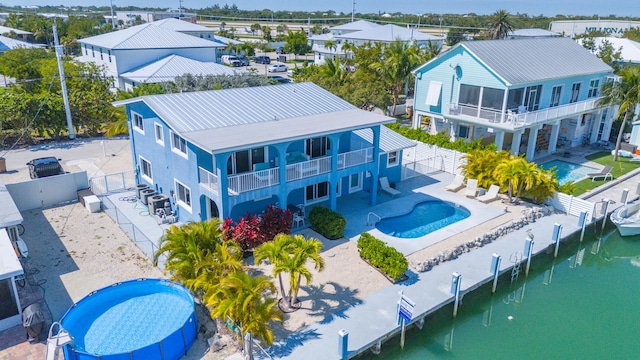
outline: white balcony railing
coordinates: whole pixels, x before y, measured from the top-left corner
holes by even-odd
[[[204,187],[208,190],[217,195],[218,193],[218,176],[200,167],[199,170],[199,182],[200,186]]]
[[[338,154],[338,169],[342,169],[363,164],[373,162],[373,147],[370,147],[344,153]]]
[[[287,181],[293,181],[329,172],[331,171],[331,156],[325,156],[327,157],[318,158],[307,161],[291,164],[287,165],[286,169],[287,177]]]
[[[596,109],[599,98],[594,98],[583,101],[529,112],[517,113],[508,110],[505,114],[498,110],[478,107],[460,104],[451,104],[449,111],[449,115],[460,115],[473,118],[490,123],[498,123],[515,128],[534,124],[542,122],[575,115],[587,112]]]
[[[263,170],[244,173],[236,175],[232,175],[228,177],[228,187],[231,195],[267,187],[279,184],[279,178],[278,167]]]

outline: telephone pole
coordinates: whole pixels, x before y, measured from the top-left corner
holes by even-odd
[[[351,22],[354,22],[355,8],[355,4],[356,4],[355,0],[353,0],[352,3],[352,11]]]
[[[111,0],[110,1],[111,16],[112,28],[114,29],[116,28],[116,24],[114,16],[113,5],[113,1]]]
[[[62,59],[63,55],[63,47],[59,43],[57,31],[57,26],[54,22],[53,28],[55,49],[56,56],[60,75],[61,89],[63,95],[63,99],[65,108],[66,117],[70,139],[75,139],[75,132],[73,127],[69,101],[67,91],[63,63]]]

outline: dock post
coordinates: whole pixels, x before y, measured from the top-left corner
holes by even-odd
[[[622,192],[621,200],[620,200],[622,204],[627,205],[629,194],[629,190],[628,188],[624,188]]]
[[[528,276],[531,260],[534,242],[534,237],[532,233],[529,233],[525,241],[524,254],[525,257],[526,255],[527,261],[525,271],[525,276]]]
[[[555,243],[554,258],[557,258],[559,247],[559,243],[561,236],[562,225],[558,223],[555,223],[553,232],[552,239]]]
[[[585,229],[586,225],[586,220],[587,212],[583,211],[584,212],[581,212],[579,217],[578,226],[581,227],[581,232],[579,242],[582,243],[584,236]]]
[[[459,304],[460,296],[461,276],[458,272],[454,272],[452,275],[451,293],[454,295],[454,304],[453,315],[454,319],[457,315],[457,312]]]
[[[348,358],[348,333],[345,329],[341,329],[338,333],[338,354],[340,358],[340,359],[345,360]]]
[[[496,292],[497,283],[499,275],[499,269],[501,260],[501,256],[499,254],[495,253],[492,256],[492,260],[491,264],[490,273],[494,274],[493,281],[492,290],[492,294]]]
[[[603,209],[602,207],[603,213],[603,219],[601,231],[603,231],[605,227],[608,211],[609,206],[611,202],[608,198],[603,198],[602,203],[603,201]]]

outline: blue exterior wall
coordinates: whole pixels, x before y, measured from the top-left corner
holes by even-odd
[[[199,177],[199,167],[218,175],[222,188],[226,188],[227,162],[232,152],[216,154],[214,164],[214,156],[187,141],[187,158],[171,150],[171,129],[160,118],[141,101],[126,105],[132,150],[133,162],[138,171],[137,178],[138,183],[147,183],[159,192],[169,196],[172,207],[181,222],[205,220],[208,216],[209,199],[200,192]],[[401,181],[401,165],[386,169],[386,155],[379,156],[379,149],[374,149],[374,162],[355,166],[289,182],[282,178],[279,185],[244,192],[231,196],[224,194],[211,199],[216,205],[222,217],[230,216],[235,219],[248,213],[258,214],[265,210],[269,204],[279,203],[280,208],[290,204],[305,204],[305,187],[323,182],[330,182],[330,189],[335,191],[337,184],[341,183],[341,196],[349,193],[349,175],[370,172],[374,178],[378,179],[378,169],[393,182]],[[278,167],[286,152],[295,151],[304,151],[304,139],[291,142],[274,143],[268,146],[268,161],[271,167]],[[331,142],[329,154],[333,156],[332,168],[337,170],[337,154],[351,150],[351,131],[328,135]],[[191,207],[186,206],[172,196],[172,191],[176,193],[175,180],[189,188],[191,196]],[[140,174],[140,156],[152,164],[152,179],[147,179]],[[142,116],[144,127],[144,134],[132,126],[132,111]],[[155,127],[156,123],[162,126],[164,144],[159,144],[156,140]],[[368,190],[372,187],[371,180],[363,175],[363,190]],[[316,202],[335,206],[335,196]],[[373,126],[374,138],[379,139],[379,126]],[[375,194],[371,194],[372,202],[376,201]],[[378,164],[382,159],[383,165]]]

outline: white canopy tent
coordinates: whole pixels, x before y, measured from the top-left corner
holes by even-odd
[[[2,305],[0,308],[0,331],[18,325],[22,323],[22,309],[16,286],[15,278],[24,274],[14,243],[18,238],[18,234],[16,226],[22,223],[23,219],[5,185],[0,181],[0,220],[0,297]]]

